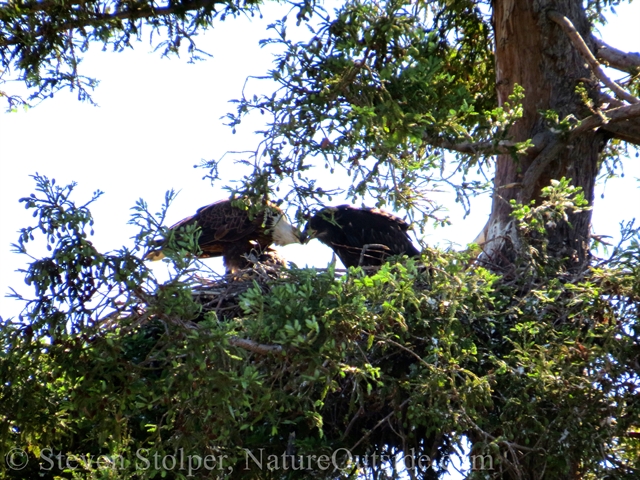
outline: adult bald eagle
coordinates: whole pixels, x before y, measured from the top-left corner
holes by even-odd
[[[326,207],[317,212],[308,222],[301,236],[302,243],[306,243],[311,239],[316,238],[333,249],[336,254],[347,268],[354,266],[380,266],[388,256],[407,254],[410,258],[421,254],[413,245],[407,233],[409,225],[401,219],[387,212],[378,209],[366,208],[355,208],[349,205],[341,205],[333,207]]]
[[[195,223],[200,229],[200,235],[198,241],[201,251],[199,258],[222,257],[228,274],[251,266],[250,256],[258,260],[278,258],[276,252],[269,247],[273,244],[284,245],[295,243],[300,243],[299,232],[287,222],[281,209],[270,203],[252,217],[246,210],[233,206],[231,200],[226,199],[198,209],[195,215],[184,219],[172,226],[171,231]],[[147,259],[158,260],[164,257],[161,248],[150,252],[146,255]]]

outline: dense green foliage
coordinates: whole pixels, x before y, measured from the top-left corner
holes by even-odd
[[[18,0],[0,3],[0,84],[17,80],[25,82],[29,92],[28,98],[11,92],[0,91],[0,95],[7,98],[11,108],[24,103],[33,103],[53,95],[63,89],[77,90],[79,99],[91,101],[90,91],[97,85],[97,80],[82,73],[81,62],[91,44],[96,43],[119,52],[148,35],[154,45],[164,55],[185,53],[193,61],[207,54],[196,47],[195,37],[216,22],[241,13],[254,14],[260,2],[253,0],[235,2],[231,0],[194,0],[159,2],[144,0],[82,0]]]
[[[497,145],[520,114],[518,107],[519,94],[515,94],[513,103],[496,109],[491,33],[488,16],[468,1],[446,2],[446,7],[435,2],[390,1],[386,2],[351,1],[340,6],[333,15],[322,16],[308,41],[293,41],[288,34],[289,22],[285,19],[272,25],[273,38],[264,42],[278,47],[279,54],[269,75],[280,86],[275,93],[238,100],[238,113],[227,116],[233,128],[247,115],[257,111],[268,114],[269,128],[265,132],[260,154],[267,157],[242,185],[242,189],[278,187],[278,195],[295,204],[342,192],[329,182],[322,184],[312,166],[324,163],[325,168],[345,174],[350,186],[345,193],[355,199],[373,197],[379,206],[405,208],[417,220],[438,210],[425,193],[441,184],[456,188],[460,200],[468,201],[469,193],[487,187],[482,177],[465,178],[470,169],[487,167],[484,159],[475,155],[462,155],[448,167],[438,144],[459,141],[477,141]],[[451,179],[454,171],[464,174]],[[514,152],[527,144],[513,146]]]
[[[191,456],[191,468],[196,472],[196,456],[213,455],[232,479],[271,476],[305,477],[312,473],[283,466],[285,452],[296,455],[318,478],[383,469],[379,455],[406,455],[417,460],[415,474],[429,477],[445,467],[464,435],[473,440],[473,453],[488,464],[474,473],[479,478],[523,473],[533,461],[556,479],[577,465],[586,478],[632,478],[637,467],[639,440],[629,437],[638,427],[638,307],[640,303],[640,247],[637,230],[628,232],[626,249],[616,249],[610,259],[577,277],[564,275],[544,253],[544,225],[581,202],[565,181],[549,188],[546,206],[518,209],[530,257],[523,259],[512,278],[500,277],[473,263],[470,254],[427,250],[420,261],[401,260],[387,264],[375,273],[352,270],[345,275],[294,268],[267,283],[256,283],[241,296],[242,315],[225,318],[206,312],[190,294],[197,281],[193,264],[181,252],[195,248],[192,231],[173,239],[175,276],[160,285],[131,249],[108,255],[97,252],[88,240],[91,218],[87,205],[77,206],[70,200],[71,187],[61,188],[38,176],[39,194],[24,199],[38,223],[21,234],[19,249],[27,254],[30,245],[44,242],[51,254],[31,264],[25,275],[36,291],[19,321],[6,322],[2,327],[0,414],[3,452],[18,447],[29,453],[31,473],[96,475],[100,478],[145,478],[159,472],[186,476],[189,470],[160,463],[170,455]],[[142,226],[139,249],[162,214],[154,218],[140,202],[132,220]],[[267,355],[238,347],[235,337],[282,348]],[[219,463],[197,468],[198,478],[220,475]],[[336,460],[323,469],[311,456],[334,455]],[[24,478],[25,471],[7,470],[6,474]],[[67,455],[87,455],[85,461]],[[66,474],[57,467],[72,466]]]
[[[162,223],[173,194],[168,193],[162,211],[153,215],[141,199],[130,221],[140,228],[133,245],[114,252],[98,252],[90,238],[94,227],[88,203],[77,205],[72,197],[74,185],[62,187],[38,175],[36,193],[22,200],[36,220],[22,231],[15,250],[30,260],[23,273],[33,292],[19,318],[3,320],[0,331],[0,452],[6,453],[1,475],[11,478],[219,478],[439,477],[458,452],[471,449],[471,478],[537,478],[632,479],[640,469],[640,325],[640,230],[630,221],[608,259],[593,258],[568,272],[566,258],[550,255],[549,232],[575,212],[589,213],[589,200],[565,178],[555,179],[523,205],[510,201],[517,254],[498,265],[481,259],[475,246],[461,252],[424,249],[422,259],[394,259],[376,271],[349,270],[346,274],[293,267],[271,275],[241,278],[223,285],[235,295],[205,304],[198,294],[206,290],[216,300],[221,279],[205,279],[192,255],[198,251],[196,229],[171,233]],[[237,100],[237,111],[226,118],[233,129],[257,111],[269,122],[255,157],[240,159],[252,168],[235,189],[249,196],[279,198],[300,213],[336,194],[401,211],[417,223],[440,216],[428,193],[442,187],[452,188],[468,209],[471,196],[489,188],[496,152],[519,167],[534,139],[514,142],[509,132],[523,117],[527,92],[516,84],[499,107],[495,91],[494,33],[488,6],[482,1],[349,1],[330,14],[312,2],[292,5],[299,25],[314,13],[310,40],[294,41],[288,35],[291,19],[275,23],[269,44],[281,48],[268,78],[278,83],[276,92]],[[166,53],[177,52],[186,41],[188,53],[198,56],[193,37],[225,14],[255,9],[255,2],[227,2],[217,15],[214,0],[185,1],[161,6],[145,2],[55,1],[7,1],[0,5],[0,56],[4,75],[18,75],[37,100],[64,88],[78,88],[83,99],[94,83],[79,74],[80,55],[94,42],[120,50],[149,29]],[[534,112],[550,138],[568,140],[585,119],[550,111]],[[140,258],[158,233],[168,237],[166,251],[172,277],[160,281]],[[585,87],[578,85],[575,93],[592,119],[600,113]],[[614,1],[586,1],[587,16],[595,22]],[[324,167],[348,180],[342,192],[334,178],[322,180],[314,169]],[[623,153],[618,142],[599,158]],[[632,75],[624,86],[634,92],[640,80]],[[232,306],[223,313],[213,307],[225,301]],[[12,106],[25,100],[6,94]]]

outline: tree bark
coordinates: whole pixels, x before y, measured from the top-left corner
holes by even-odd
[[[524,115],[510,131],[513,140],[521,141],[545,134],[550,126],[545,124],[542,112],[549,110],[556,111],[561,119],[571,115],[578,119],[589,117],[591,112],[576,92],[576,86],[582,83],[597,106],[598,92],[598,81],[564,31],[547,16],[548,12],[554,10],[570,19],[589,47],[593,49],[589,26],[581,0],[535,1],[493,0],[493,25],[495,34],[496,82],[499,104],[503,105],[517,84],[525,88]],[[539,203],[542,188],[550,185],[550,180],[564,177],[571,178],[573,185],[582,187],[586,199],[592,202],[600,155],[610,134],[600,130],[589,130],[573,138],[563,138],[557,135],[542,151],[515,156],[504,154],[498,155],[494,185],[493,205],[490,218],[480,238],[484,242],[485,259],[499,267],[511,265],[518,251],[519,243],[515,223],[510,216],[512,208],[509,202],[513,199],[522,204],[528,204],[532,199]],[[569,215],[569,221],[548,231],[548,253],[567,260],[569,269],[581,269],[587,261],[591,211]]]

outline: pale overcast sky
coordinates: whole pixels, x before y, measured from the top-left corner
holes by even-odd
[[[284,13],[282,6],[266,4],[263,19],[228,19],[200,38],[199,47],[213,54],[213,58],[191,65],[181,58],[162,59],[145,43],[135,44],[135,50],[118,53],[101,52],[99,46],[94,46],[81,65],[83,72],[102,81],[92,96],[100,107],[78,102],[75,93],[62,93],[31,110],[0,114],[0,313],[4,319],[17,315],[22,306],[4,297],[10,285],[22,292],[30,292],[21,275],[13,272],[25,264],[26,259],[10,252],[10,244],[17,241],[17,230],[33,221],[31,216],[17,200],[34,192],[34,181],[28,176],[36,172],[55,178],[58,184],[79,183],[74,199],[79,203],[88,199],[94,190],[103,190],[106,194],[91,208],[96,222],[93,240],[99,250],[108,251],[129,244],[135,230],[127,224],[131,208],[141,196],[155,209],[160,208],[166,189],[182,190],[169,213],[168,225],[194,213],[197,208],[227,196],[223,190],[212,188],[208,180],[201,180],[206,171],[192,168],[203,159],[220,158],[226,151],[255,150],[259,140],[251,133],[262,125],[243,123],[235,136],[220,118],[235,108],[227,100],[240,97],[245,78],[250,75],[262,75],[269,69],[272,55],[258,46],[258,41],[266,36],[265,26]],[[640,191],[635,177],[640,177],[640,160],[633,155],[625,164],[625,178],[611,181],[604,192],[605,200],[597,199],[594,214],[595,233],[616,235],[619,220],[635,216],[640,204]],[[474,200],[472,215],[463,221],[459,205],[448,202],[454,225],[428,233],[425,243],[447,245],[448,240],[462,246],[473,240],[486,221],[490,206],[489,198]],[[640,1],[619,9],[619,18],[612,17],[610,25],[602,30],[602,39],[622,50],[640,51],[640,34],[636,25],[640,15]],[[332,252],[315,241],[308,246],[287,246],[281,251],[285,257],[299,265],[327,266]],[[238,170],[227,163],[222,170],[223,178],[231,180]],[[207,260],[214,269],[221,270],[221,259]]]

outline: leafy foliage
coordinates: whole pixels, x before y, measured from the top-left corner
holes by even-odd
[[[372,2],[354,0],[343,3],[333,14],[322,15],[316,27],[311,27],[312,38],[307,41],[294,41],[288,35],[288,23],[286,18],[271,26],[275,37],[263,43],[279,46],[275,65],[268,75],[280,85],[274,94],[240,99],[236,113],[228,116],[230,126],[236,127],[247,114],[256,111],[270,116],[269,125],[252,173],[238,188],[245,192],[257,183],[268,187],[278,184],[278,194],[295,203],[338,193],[332,186],[320,185],[312,168],[320,157],[326,169],[345,171],[350,186],[346,192],[354,201],[359,198],[374,199],[379,207],[385,205],[407,210],[411,215],[420,211],[430,215],[437,207],[426,200],[426,193],[440,183],[452,183],[452,172],[468,173],[480,160],[464,156],[450,168],[445,168],[441,149],[431,146],[450,141],[488,141],[497,143],[508,136],[509,126],[519,117],[518,104],[523,92],[515,92],[514,103],[497,108],[493,92],[494,74],[489,19],[475,2],[414,2],[395,0]],[[484,187],[480,180],[462,178],[464,185],[457,184],[460,200],[468,201],[467,191]]]
[[[535,193],[537,202],[509,205],[519,245],[509,271],[502,276],[475,261],[477,251],[452,252],[426,248],[420,260],[396,258],[376,271],[351,270],[344,275],[294,267],[244,290],[231,314],[217,314],[195,295],[206,286],[192,254],[198,251],[196,228],[173,232],[162,225],[174,193],[168,192],[161,212],[153,214],[142,199],[135,205],[131,222],[139,227],[133,247],[100,253],[89,240],[94,226],[88,203],[78,205],[70,198],[75,185],[62,187],[36,174],[36,193],[22,200],[34,214],[35,224],[22,230],[15,251],[30,258],[24,280],[35,289],[24,310],[20,318],[3,321],[0,333],[0,436],[6,477],[85,478],[273,478],[440,477],[462,444],[471,443],[471,478],[636,478],[640,465],[639,347],[640,263],[639,229],[628,223],[610,257],[568,270],[562,248],[551,247],[549,232],[587,212],[587,197],[563,177]],[[523,116],[524,89],[515,86],[510,97],[497,107],[491,22],[481,1],[371,1],[348,0],[331,15],[313,3],[294,4],[299,23],[313,12],[319,18],[308,41],[291,40],[286,19],[271,26],[275,37],[265,42],[282,48],[269,77],[280,85],[274,94],[240,99],[228,122],[235,128],[252,112],[266,113],[270,121],[261,146],[238,190],[244,195],[268,196],[274,191],[301,211],[340,190],[320,183],[312,168],[320,164],[349,178],[346,194],[354,201],[375,198],[378,205],[406,211],[413,219],[440,218],[426,194],[440,185],[451,185],[468,208],[470,195],[487,187],[488,155],[500,152],[518,168],[531,141],[513,142],[509,131]],[[198,56],[193,37],[219,16],[256,8],[254,3],[225,3],[221,14],[207,0],[156,5],[143,2],[110,3],[12,2],[0,6],[2,66],[26,81],[36,99],[68,87],[78,88],[83,99],[92,82],[78,74],[79,55],[95,40],[119,50],[141,35],[143,25],[160,38],[164,53],[178,52],[186,39],[190,55]],[[160,282],[140,258],[160,232],[165,237],[170,279]],[[570,139],[577,119],[550,109],[540,118],[558,138]],[[592,1],[585,5],[593,19],[618,1]],[[572,91],[593,114],[589,88]],[[458,153],[445,159],[442,152],[454,144]],[[608,154],[619,155],[622,146],[614,145]],[[559,143],[546,152],[566,151]]]
[[[90,92],[97,85],[97,81],[82,74],[79,66],[91,43],[97,42],[118,52],[132,46],[132,40],[140,40],[147,31],[151,39],[159,38],[154,47],[165,55],[187,53],[191,61],[199,59],[204,53],[196,47],[195,38],[200,32],[210,27],[215,20],[224,20],[226,16],[255,12],[260,1],[251,0],[238,2],[221,0],[194,0],[159,2],[144,0],[111,1],[107,0],[54,0],[48,1],[18,0],[0,3],[0,82],[18,79],[24,81],[31,92],[27,100],[19,96],[0,91],[0,96],[6,96],[12,108],[25,102],[44,99],[63,89],[78,90],[78,99],[91,101]]]
[[[523,259],[522,275],[510,281],[472,263],[471,254],[427,250],[420,261],[397,259],[373,273],[355,269],[338,278],[332,270],[292,269],[265,285],[248,289],[239,302],[243,315],[225,318],[206,313],[190,294],[194,283],[192,265],[176,263],[173,277],[160,285],[128,248],[105,256],[92,248],[85,231],[92,221],[87,204],[77,206],[68,198],[74,186],[61,188],[38,176],[38,194],[24,200],[39,222],[21,233],[19,248],[23,254],[41,237],[51,247],[50,256],[32,263],[25,273],[37,292],[19,321],[5,321],[2,327],[0,438],[4,452],[17,446],[28,452],[33,474],[145,478],[161,474],[184,478],[188,471],[160,461],[171,455],[213,456],[216,468],[197,467],[199,478],[335,477],[384,471],[394,464],[381,462],[380,455],[399,456],[421,478],[437,478],[465,436],[473,441],[473,453],[491,464],[470,473],[473,478],[526,478],[526,468],[534,463],[556,478],[577,467],[587,477],[630,478],[638,467],[638,363],[638,307],[640,303],[640,247],[637,230],[628,232],[629,245],[616,251],[608,263],[573,277],[563,273],[540,252],[538,269],[527,268],[532,259]],[[522,225],[532,225],[533,217],[552,218],[566,207],[555,201],[545,208],[519,209]],[[241,347],[234,337],[282,347],[279,353],[261,354]],[[139,202],[133,220],[140,225],[157,225],[158,219]],[[550,189],[550,198],[570,198],[574,193],[563,180]],[[314,455],[336,456],[325,470],[309,459]],[[113,462],[99,469],[95,459],[102,455]],[[419,454],[428,460],[420,466],[409,463]],[[191,242],[193,231],[174,243]],[[81,287],[93,281],[90,297]],[[8,476],[26,472],[7,469]],[[138,239],[151,236],[143,228]],[[401,460],[393,468],[405,470]],[[306,463],[294,463],[292,455]]]

